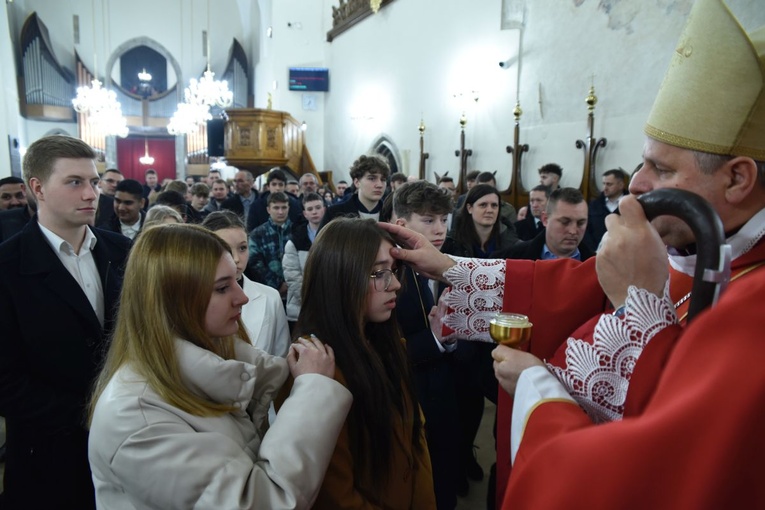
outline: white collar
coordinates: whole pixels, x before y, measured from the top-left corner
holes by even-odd
[[[226,360],[217,355],[186,340],[176,339],[175,343],[177,360],[183,381],[192,392],[221,404],[234,405],[241,409],[246,409],[250,401],[274,398],[289,374],[289,370],[285,359],[267,354],[242,341],[235,341],[235,359]]]
[[[749,220],[745,224],[738,232],[726,239],[726,242],[731,246],[732,256],[733,260],[745,254],[755,246],[765,234],[765,209],[762,209]],[[671,267],[676,270],[688,275],[693,276],[695,270],[696,260],[696,254],[692,255],[682,256],[672,249],[669,249],[669,259]]]
[[[45,238],[50,246],[58,253],[75,254],[73,246],[67,241],[46,227],[41,223],[37,222]],[[89,227],[85,226],[85,235],[80,250],[91,251],[95,246],[97,242],[97,239]]]

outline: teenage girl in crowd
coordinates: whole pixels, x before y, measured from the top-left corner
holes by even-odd
[[[290,338],[286,315],[280,294],[273,288],[250,280],[244,273],[248,262],[248,239],[244,224],[240,217],[232,211],[224,210],[211,213],[202,221],[202,226],[214,232],[228,244],[232,253],[237,270],[237,280],[249,299],[248,303],[242,307],[242,319],[253,345],[270,354],[282,357],[286,356],[290,343]]]
[[[227,244],[205,228],[191,225],[163,225],[148,229],[140,235],[128,259],[115,332],[90,405],[89,459],[99,508],[226,509],[311,508],[352,401],[350,392],[331,378],[335,371],[332,349],[318,341],[300,340],[291,346],[287,361],[252,347],[240,316],[247,298],[236,280],[238,271]],[[290,372],[295,383],[272,427],[266,433],[268,406]],[[305,416],[311,416],[310,426],[306,427]]]
[[[302,295],[302,306],[296,329],[298,335],[314,334],[321,338],[331,339],[336,361],[335,378],[353,393],[354,402],[340,436],[314,508],[320,510],[387,508],[426,510],[435,509],[432,473],[420,410],[413,389],[407,355],[395,317],[396,293],[401,286],[396,276],[395,263],[389,252],[394,245],[391,237],[372,220],[338,218],[323,227],[312,246],[306,263]]]

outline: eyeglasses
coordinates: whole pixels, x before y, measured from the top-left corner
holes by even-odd
[[[398,270],[394,269],[384,269],[378,270],[370,274],[370,278],[373,278],[375,290],[379,292],[388,291],[389,288],[394,276],[398,277]]]

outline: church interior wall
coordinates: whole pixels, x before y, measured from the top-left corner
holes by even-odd
[[[457,176],[461,112],[466,114],[466,147],[473,150],[468,169],[496,171],[500,188],[509,186],[511,157],[505,150],[513,138],[513,109],[517,98],[522,109],[520,142],[531,146],[523,158],[524,183],[535,184],[537,167],[553,160],[564,166],[563,185],[578,186],[582,176],[583,154],[574,141],[588,136],[585,97],[593,83],[598,100],[595,110],[595,137],[609,140],[597,159],[598,173],[618,165],[630,171],[639,161],[643,141],[642,128],[693,0],[484,0],[478,3],[461,0],[395,0],[328,43],[326,38],[338,0],[178,0],[118,2],[17,0],[8,4],[0,20],[0,38],[17,41],[17,33],[29,13],[36,10],[49,29],[56,54],[62,64],[74,69],[74,49],[91,68],[96,54],[101,76],[109,53],[127,40],[146,35],[165,47],[181,65],[183,82],[205,69],[201,31],[207,28],[207,9],[209,4],[213,71],[220,74],[234,36],[246,47],[253,72],[254,107],[266,108],[270,93],[273,109],[286,111],[307,124],[306,142],[318,170],[334,170],[335,181],[347,177],[350,164],[384,135],[395,147],[404,172],[415,175],[418,171],[420,118],[425,122],[425,151],[429,153],[426,178],[434,181],[436,173]],[[27,145],[55,128],[76,134],[76,124],[41,122],[19,118],[16,84],[6,79],[0,107],[0,130]],[[325,66],[330,68],[330,92],[315,94],[316,110],[303,110],[302,93],[288,91],[287,69],[291,66]],[[765,23],[762,0],[727,0],[732,11],[750,30]],[[0,45],[0,59],[5,67],[16,66],[9,45]],[[73,43],[72,13],[80,16],[80,44]],[[6,135],[0,146],[0,160],[8,161]],[[0,176],[8,174],[7,165],[1,165]]]

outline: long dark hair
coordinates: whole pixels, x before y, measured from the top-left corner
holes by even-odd
[[[313,333],[333,347],[337,366],[354,398],[347,422],[355,477],[376,492],[379,498],[391,472],[394,431],[403,424],[412,422],[412,441],[415,452],[420,450],[419,439],[422,425],[412,385],[408,359],[394,313],[384,323],[367,323],[365,316],[370,277],[382,241],[393,243],[393,239],[372,220],[338,218],[323,227],[312,246],[305,267],[302,292],[302,306],[295,331],[296,335]]]
[[[491,185],[485,184],[477,184],[470,189],[460,209],[456,219],[452,237],[459,243],[472,249],[473,246],[480,246],[481,242],[476,230],[472,216],[467,210],[468,205],[472,207],[478,200],[487,195],[492,194],[496,194],[501,207],[501,198],[497,189]],[[499,240],[500,224],[499,210],[497,218],[492,228],[490,239],[494,239],[498,244]]]

